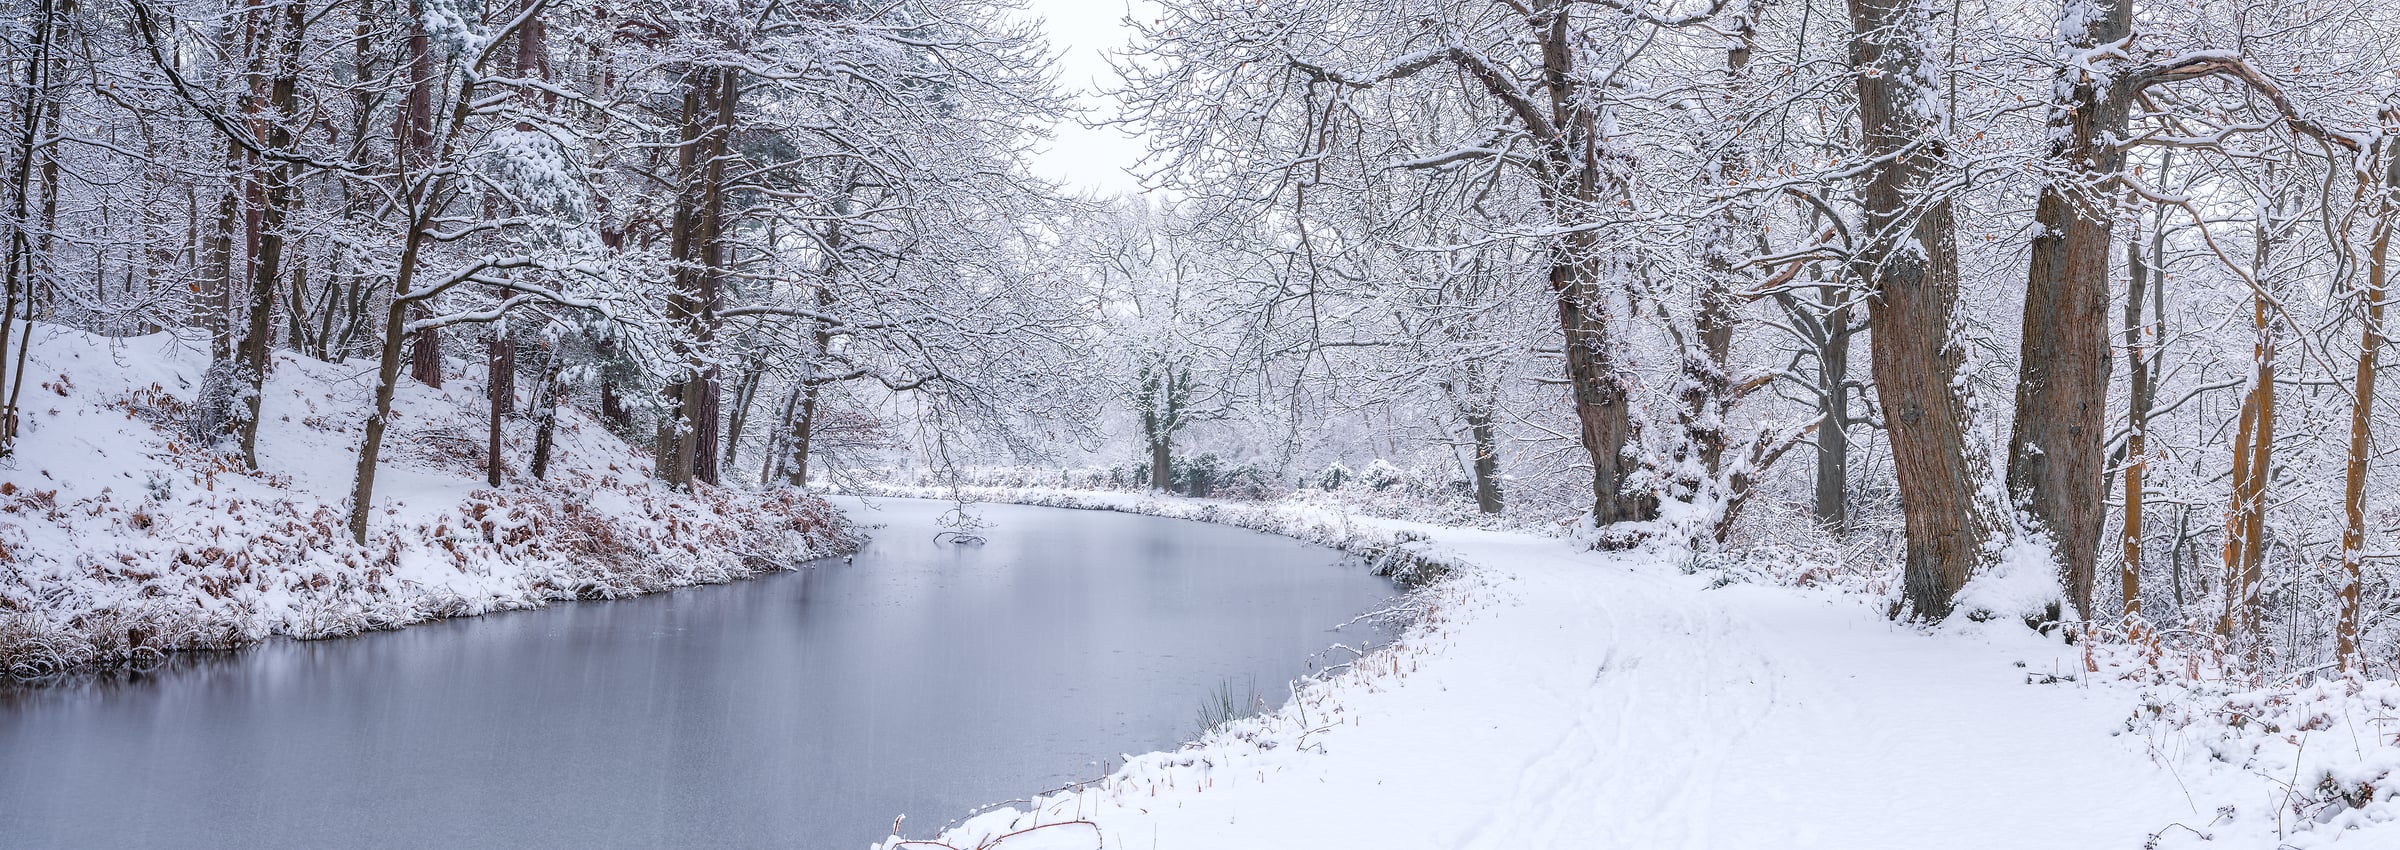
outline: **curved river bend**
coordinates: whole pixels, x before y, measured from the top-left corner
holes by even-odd
[[[1193,735],[1202,704],[1221,688],[1285,697],[1282,682],[1311,670],[1329,645],[1385,639],[1365,623],[1331,631],[1395,591],[1331,551],[1235,528],[1120,514],[986,504],[987,546],[933,544],[941,501],[842,500],[860,522],[886,524],[852,563],[834,559],[795,573],[640,598],[475,617],[346,640],[269,643],[235,655],[195,659],[133,681],[0,691],[0,845],[15,848],[88,847],[866,847],[903,812],[917,837],[978,806],[1093,777],[1120,754],[1170,748]]]

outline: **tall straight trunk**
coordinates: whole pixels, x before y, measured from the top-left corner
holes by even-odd
[[[210,358],[197,395],[192,435],[203,444],[214,447],[237,441],[245,411],[236,362],[239,331],[234,320],[241,287],[237,282],[247,278],[256,246],[250,237],[257,231],[245,209],[255,206],[255,162],[249,151],[233,139],[226,140],[223,156],[227,177],[205,248],[206,280],[199,319],[210,340]],[[239,75],[223,82],[236,93],[237,110],[246,121],[254,118],[257,99],[248,89],[262,51],[255,30],[258,16],[255,9],[230,17],[217,33],[218,49],[230,58],[239,58]]]
[[[416,0],[412,8],[410,32],[406,40],[409,86],[403,100],[395,135],[399,142],[401,159],[411,174],[426,167],[433,143],[433,87],[436,81],[430,41],[425,26],[425,0]],[[439,388],[443,381],[440,330],[428,327],[415,333],[411,341],[410,376],[426,386]],[[419,303],[409,317],[420,320],[431,317],[431,306]]]
[[[32,166],[38,156],[50,87],[49,76],[53,71],[50,55],[56,27],[57,0],[40,0],[25,66],[18,125],[12,143],[9,182],[6,188],[8,208],[6,257],[4,301],[0,301],[0,387],[22,384],[23,356],[12,364],[7,356],[12,334],[20,352],[28,348],[32,333],[31,324],[37,279],[29,221],[33,181]],[[12,452],[20,418],[13,392],[0,402],[0,457]]]
[[[2275,294],[2269,290],[2270,256],[2275,234],[2274,207],[2267,207],[2254,231],[2252,266],[2253,374],[2245,408],[2245,427],[2236,445],[2235,487],[2228,520],[2227,566],[2228,570],[2226,632],[2248,663],[2255,664],[2260,660],[2265,529],[2266,488],[2272,472],[2273,448],[2276,437],[2276,343],[2273,324]]]
[[[2128,398],[2129,430],[2126,449],[2127,461],[2123,474],[2125,487],[2120,578],[2120,598],[2126,619],[2137,622],[2142,612],[2140,573],[2143,565],[2144,486],[2148,460],[2147,437],[2149,408],[2153,402],[2154,392],[2148,347],[2144,339],[2146,329],[2142,304],[2148,290],[2151,271],[2138,237],[2127,242],[2128,285],[2124,306],[2124,344],[2127,351],[2129,387]]]
[[[297,198],[295,166],[287,163],[266,167],[257,218],[256,245],[246,308],[246,328],[236,348],[236,372],[243,407],[238,428],[241,452],[246,467],[258,468],[256,442],[265,378],[271,362],[273,327],[272,318],[287,242],[283,227]],[[269,148],[280,151],[294,144],[293,124],[298,120],[297,85],[304,42],[307,6],[300,3],[286,3],[281,27],[267,21],[266,29],[284,41],[266,104],[274,116],[265,139]]]
[[[1996,528],[1977,492],[1983,458],[1968,441],[1968,405],[1958,374],[1965,353],[1952,337],[1959,286],[1952,209],[1947,197],[1926,194],[1944,168],[1940,118],[1925,107],[1939,101],[1928,74],[1927,46],[1916,40],[1932,29],[1928,8],[1911,0],[1846,0],[1853,27],[1848,56],[1855,75],[1863,154],[1869,164],[1861,194],[1865,229],[1851,259],[1851,276],[1868,288],[1873,372],[1890,440],[1905,526],[1904,600],[1917,618],[1940,619],[1950,613],[1957,593],[1981,561]]]
[[[1837,533],[1846,533],[1850,527],[1847,500],[1849,444],[1847,427],[1850,421],[1847,386],[1849,362],[1850,334],[1841,331],[1850,321],[1848,307],[1842,307],[1827,316],[1828,337],[1820,353],[1819,391],[1822,419],[1816,434],[1816,462],[1812,513],[1819,524]],[[1829,300],[1840,297],[1829,290],[1824,297]]]
[[[2250,487],[2251,444],[2254,436],[2257,396],[2254,388],[2245,393],[2232,449],[2233,463],[2229,501],[2225,512],[2222,555],[2222,584],[2225,606],[2218,625],[2219,634],[2231,641],[2238,635],[2241,618],[2245,532],[2247,497]]]
[[[1848,379],[1851,340],[1853,335],[1852,310],[1845,287],[1824,281],[1820,272],[1812,266],[1809,274],[1819,282],[1813,310],[1793,295],[1777,295],[1796,325],[1808,333],[1818,367],[1815,387],[1820,417],[1815,434],[1815,460],[1812,514],[1818,525],[1837,534],[1846,534],[1850,526],[1847,498],[1849,448],[1848,427],[1854,422],[1849,409]]]
[[[719,481],[717,458],[719,391],[716,366],[703,364],[715,332],[717,302],[725,266],[725,165],[738,97],[738,73],[730,67],[693,68],[683,101],[683,133],[679,147],[678,173],[684,181],[678,196],[670,249],[676,261],[676,285],[669,312],[681,325],[687,340],[685,375],[664,388],[670,410],[659,429],[658,477],[677,487],[688,487],[695,480],[713,484]]]
[[[691,478],[711,485],[720,483],[720,462],[722,390],[718,366],[712,365],[705,369],[698,380],[687,382],[684,387],[685,395],[682,406],[691,425],[690,444],[686,450],[691,454]]]
[[[292,272],[285,290],[286,308],[285,313],[284,347],[299,352],[310,352],[321,346],[321,342],[311,342],[311,306],[308,299],[309,273],[306,252],[296,251],[292,261]],[[321,301],[314,305],[316,312],[322,312],[328,305]],[[295,199],[296,204],[304,202],[305,197]]]
[[[2052,173],[2042,186],[2037,204],[2023,311],[2020,363],[2006,482],[2019,507],[2052,539],[2069,601],[2087,615],[2092,608],[2097,554],[2104,519],[2105,429],[2110,356],[2108,310],[2112,218],[2106,204],[2077,200],[2078,185],[2099,182],[2103,191],[2114,191],[2109,177],[2124,168],[2124,150],[2116,141],[2125,134],[2135,81],[2126,74],[2096,75],[2080,62],[2059,70],[2048,120]],[[2096,0],[2068,4],[2069,17],[2061,23],[2064,42],[2077,51],[2123,40],[2132,30],[2132,0]]]
[[[2400,191],[2400,147],[2387,137],[2375,152],[2385,157],[2382,185],[2377,186],[2377,216],[2371,238],[2367,286],[2363,292],[2362,327],[2356,368],[2344,486],[2344,529],[2341,539],[2340,607],[2336,631],[2336,661],[2343,673],[2356,667],[2361,624],[2361,587],[2367,523],[2367,493],[2375,384],[2380,350],[2387,340],[2384,326],[2390,255],[2396,216],[2400,216],[2392,194]],[[2388,110],[2382,116],[2387,125],[2400,122],[2400,113]]]
[[[502,484],[504,467],[504,419],[513,412],[516,390],[514,384],[515,362],[515,344],[506,337],[506,325],[502,323],[493,326],[491,339],[487,341],[486,363],[487,369],[487,406],[488,416],[486,464],[488,486],[497,487]]]

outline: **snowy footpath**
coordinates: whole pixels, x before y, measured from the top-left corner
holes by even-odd
[[[934,841],[889,841],[886,848],[1891,848],[2400,847],[2400,832],[2379,808],[2305,821],[2294,810],[2314,778],[2274,759],[2201,747],[2187,729],[2137,721],[2146,692],[2084,671],[2083,651],[2010,622],[1958,622],[1927,630],[1886,620],[1877,600],[1830,591],[1714,582],[1650,558],[1581,551],[1563,539],[1376,520],[1286,517],[1286,533],[1321,539],[1412,531],[1460,565],[1455,576],[1411,597],[1423,616],[1400,645],[1369,654],[1276,712],[1236,722],[1179,751],[1136,756],[1090,784],[966,820]],[[1260,527],[1271,510],[1122,495],[1022,492],[1010,500],[1202,517]],[[2324,748],[2374,748],[2391,737],[2376,718],[2342,717],[2310,732]]]

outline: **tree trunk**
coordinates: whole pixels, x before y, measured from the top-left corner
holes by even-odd
[[[809,384],[796,391],[797,414],[792,424],[789,437],[788,484],[795,488],[806,489],[813,442],[813,433],[819,412],[820,389],[817,385]]]
[[[660,426],[659,476],[674,486],[687,487],[695,480],[717,484],[718,405],[720,398],[714,365],[702,365],[715,331],[717,302],[725,264],[725,166],[738,96],[737,73],[729,67],[693,68],[684,96],[682,137],[677,171],[684,181],[676,205],[670,251],[675,260],[676,289],[668,310],[686,334],[685,377],[667,386],[672,416]]]
[[[1475,496],[1479,511],[1489,516],[1503,513],[1504,503],[1500,484],[1495,429],[1492,416],[1488,413],[1470,413],[1466,417],[1473,443],[1474,457],[1473,465]]]
[[[2241,598],[2244,533],[2252,454],[2250,448],[2255,428],[2257,396],[2254,389],[2244,395],[2235,439],[2232,447],[2233,463],[2229,501],[2225,512],[2222,584],[2225,606],[2218,628],[2219,634],[2230,641],[2239,636],[2242,619]]]
[[[411,304],[401,296],[409,294],[423,238],[422,227],[413,222],[405,239],[395,284],[395,296],[387,305],[384,331],[378,364],[374,409],[367,418],[354,472],[354,483],[348,526],[354,541],[362,545],[366,542],[368,518],[372,509],[372,499],[382,440],[387,428],[401,366],[403,342]]]
[[[1849,454],[1848,426],[1852,423],[1847,385],[1852,331],[1852,315],[1843,286],[1819,284],[1817,304],[1823,310],[1815,320],[1818,334],[1815,356],[1819,366],[1816,387],[1821,421],[1815,434],[1816,452],[1812,514],[1820,526],[1840,535],[1850,530],[1847,503],[1847,474]]]
[[[427,155],[415,164],[404,158],[400,194],[407,215],[402,250],[386,309],[377,373],[374,408],[367,418],[356,465],[348,525],[355,543],[365,544],[381,444],[388,425],[401,366],[409,316],[418,299],[412,296],[422,250],[448,193],[445,175],[422,168],[422,164],[450,159],[460,125],[470,116],[475,99],[478,78],[469,74],[459,86],[441,151],[434,151],[430,129],[430,87],[419,87],[426,99],[425,143],[417,148]],[[416,37],[422,39],[421,25]]]
[[[408,174],[416,174],[426,166],[432,153],[433,90],[435,74],[429,38],[424,25],[424,0],[416,0],[412,7],[411,29],[406,41],[410,85],[403,102],[395,135],[399,141],[400,155]],[[440,330],[430,327],[413,334],[409,371],[413,378],[429,387],[440,388],[443,381]],[[417,304],[410,318],[421,320],[431,317],[431,305]]]
[[[503,450],[505,417],[513,412],[515,398],[514,375],[514,343],[506,338],[505,324],[494,324],[491,339],[487,341],[487,384],[488,436],[486,460],[488,486],[502,486],[504,463]]]
[[[2267,484],[2272,472],[2272,450],[2276,435],[2275,338],[2273,322],[2275,294],[2269,290],[2269,259],[2278,224],[2274,205],[2268,206],[2254,230],[2254,251],[2250,276],[2253,298],[2253,376],[2245,406],[2244,426],[2236,442],[2235,491],[2228,515],[2227,574],[2226,592],[2228,607],[2223,628],[2246,662],[2254,666],[2259,660],[2263,642],[2261,600],[2263,589],[2264,524]]]
[[[2124,307],[2124,343],[2127,351],[2129,386],[2128,399],[2129,429],[2126,450],[2120,588],[2124,617],[2130,622],[2138,622],[2142,610],[2140,573],[2143,559],[2144,481],[2148,459],[2147,446],[2148,412],[2153,395],[2144,340],[2143,300],[2148,288],[2149,271],[2138,236],[2127,244],[2128,287]]]
[[[245,200],[251,196],[253,161],[248,150],[229,138],[223,150],[227,179],[204,252],[207,269],[199,319],[210,339],[210,360],[197,395],[192,433],[199,442],[215,449],[238,439],[244,414],[234,321],[238,280],[245,278],[255,246],[246,238],[253,229],[246,227]],[[241,73],[255,72],[259,49],[246,29],[250,14],[230,16],[219,32],[218,47],[230,59],[239,56]],[[245,90],[235,96],[239,111],[247,121],[257,99]],[[242,79],[237,77],[224,81],[229,89]],[[237,232],[245,237],[237,249]]]
[[[1172,492],[1171,447],[1171,437],[1164,435],[1153,435],[1149,442],[1151,488],[1161,492]]]
[[[1644,494],[1627,493],[1623,486],[1635,467],[1624,452],[1634,433],[1627,379],[1617,368],[1610,324],[1611,308],[1601,275],[1601,264],[1588,233],[1576,232],[1555,250],[1548,279],[1556,301],[1565,349],[1566,374],[1579,427],[1579,438],[1592,466],[1593,520],[1601,525],[1649,518],[1654,514],[1655,502]]]
[[[265,378],[270,364],[273,328],[272,318],[286,244],[283,226],[298,194],[293,166],[287,163],[267,167],[257,222],[256,250],[247,305],[247,326],[235,350],[242,408],[238,427],[241,452],[246,467],[258,468],[256,442]],[[307,11],[303,3],[287,3],[280,35],[285,44],[269,94],[268,105],[275,117],[268,127],[267,146],[278,150],[290,147],[295,139],[291,128],[298,119],[297,89]],[[270,20],[266,27],[271,33],[278,29]]]
[[[56,28],[57,0],[41,0],[31,36],[31,48],[24,66],[23,100],[11,152],[14,157],[7,192],[8,211],[5,280],[5,302],[0,304],[0,387],[22,384],[22,355],[13,365],[7,356],[12,333],[22,353],[30,344],[36,277],[32,268],[36,262],[28,228],[32,187],[32,164],[38,156],[46,113],[44,101],[50,100],[51,50]],[[0,402],[0,457],[12,453],[20,418],[13,392]]]
[[[2382,186],[2376,186],[2378,214],[2372,231],[2367,285],[2363,293],[2362,328],[2355,376],[2344,492],[2344,529],[2341,539],[2340,609],[2336,631],[2336,662],[2345,674],[2356,668],[2361,624],[2361,586],[2367,524],[2366,496],[2370,454],[2375,383],[2380,348],[2385,344],[2384,321],[2391,246],[2396,215],[2393,193],[2400,190],[2400,146],[2387,137],[2378,152],[2386,157]],[[2387,124],[2400,122],[2400,115],[2387,110],[2382,117]]]
[[[2052,86],[2061,98],[2050,105],[2048,125],[2052,174],[2040,189],[2023,310],[2020,364],[2006,482],[2018,505],[2053,541],[2068,599],[2087,616],[2091,610],[2098,545],[2104,518],[2104,436],[2110,356],[2108,331],[2110,212],[2078,210],[2075,185],[2101,180],[2103,193],[2111,190],[2107,179],[2124,167],[2123,148],[2116,142],[2125,133],[2132,92],[2131,83],[2120,73],[2110,86],[2084,66],[2063,67]],[[2083,31],[2066,33],[2064,38],[2079,50],[2120,41],[2131,31],[2131,0],[2098,0],[2090,5],[2072,4],[2062,30],[2080,24]]]
[[[1923,74],[1929,60],[1919,34],[1933,30],[1926,7],[1908,0],[1847,0],[1853,26],[1849,59],[1855,71],[1863,151],[1869,164],[1862,190],[1865,230],[1851,260],[1851,276],[1868,287],[1873,374],[1889,432],[1906,533],[1904,600],[1916,618],[1938,619],[1949,615],[1956,595],[1980,562],[1996,527],[1977,495],[1981,459],[1967,435],[1968,403],[1957,373],[1965,354],[1951,336],[1959,284],[1951,205],[1946,196],[1923,196],[1943,166],[1940,118],[1925,107],[1940,100]]]
[[[1693,324],[1696,346],[1687,346],[1682,358],[1683,383],[1681,419],[1686,447],[1699,460],[1698,469],[1708,483],[1688,482],[1692,497],[1720,499],[1719,509],[1734,497],[1720,473],[1729,438],[1727,420],[1734,404],[1732,350],[1733,334],[1747,276],[1737,265],[1747,251],[1743,246],[1761,238],[1754,208],[1734,197],[1719,196],[1720,211],[1703,232],[1701,282]],[[1726,89],[1732,92],[1746,92],[1754,27],[1750,15],[1736,15],[1731,22],[1734,31],[1725,55]],[[1722,140],[1719,155],[1709,163],[1708,183],[1714,186],[1732,186],[1751,170],[1750,141],[1738,134]],[[1701,492],[1703,486],[1717,490],[1713,495]]]
[[[558,350],[552,348],[545,353],[543,369],[537,383],[536,432],[529,473],[538,482],[546,477],[554,446],[554,438],[563,388],[559,380],[565,359]]]
[[[760,364],[753,362],[746,367],[736,387],[733,409],[726,426],[721,467],[734,467],[738,461],[738,451],[743,434],[748,425],[749,415],[765,372]]]

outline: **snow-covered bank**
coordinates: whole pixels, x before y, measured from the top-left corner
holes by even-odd
[[[259,472],[196,445],[183,428],[207,358],[204,348],[166,334],[116,339],[36,324],[22,440],[14,456],[0,463],[0,671],[32,678],[78,667],[151,663],[174,651],[228,648],[278,635],[313,639],[569,599],[622,596],[785,569],[851,545],[839,512],[814,497],[707,487],[681,494],[653,483],[647,457],[577,410],[562,410],[548,480],[535,482],[523,469],[532,423],[508,422],[505,484],[486,488],[482,463],[486,408],[480,384],[460,378],[442,390],[404,381],[397,400],[368,544],[353,545],[342,524],[360,426],[372,402],[368,365],[327,363],[279,352],[263,398]]]
[[[1583,551],[1564,539],[1147,496],[1017,490],[969,492],[973,498],[1217,520],[1337,544],[1405,533],[1451,560],[1458,577],[1420,592],[1425,617],[1397,644],[1311,686],[1282,710],[1230,724],[1179,751],[1137,755],[1094,783],[972,818],[931,841],[889,841],[885,848],[1452,848],[2391,847],[2400,846],[2387,780],[2397,693],[2387,683],[2321,687],[2306,695],[2177,691],[2090,668],[2085,650],[2003,619],[1922,629],[1889,621],[1880,597],[1828,589],[1721,583],[1651,556]],[[2258,709],[2228,722],[2224,706]]]

